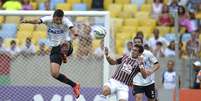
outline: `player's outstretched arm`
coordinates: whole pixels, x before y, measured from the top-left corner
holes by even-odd
[[[41,24],[43,22],[39,19],[35,19],[27,20],[29,19],[24,19],[20,21],[22,22],[20,23],[24,23],[37,24]]]
[[[108,54],[108,48],[106,46],[104,50],[105,52],[105,56],[107,60],[110,65],[116,65],[117,63],[117,61],[111,58]]]

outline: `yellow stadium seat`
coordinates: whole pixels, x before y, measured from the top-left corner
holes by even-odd
[[[3,45],[5,48],[9,48],[10,46],[10,42],[13,40],[15,40],[17,45],[19,45],[19,40],[18,40],[14,38],[5,38],[4,41]]]
[[[156,25],[156,20],[150,18],[146,18],[144,19],[139,19],[139,25],[142,26],[148,26],[154,28]]]
[[[35,26],[32,24],[23,24],[25,23],[19,25],[19,31],[26,31],[31,33],[32,32],[33,32]]]
[[[156,28],[159,30],[161,36],[162,36],[170,32],[170,27],[160,26]]]
[[[139,18],[142,19],[146,18],[150,18],[150,16],[149,12],[141,12],[143,11],[135,13],[135,17],[139,19]]]
[[[128,36],[132,38],[134,32],[135,34],[137,30],[137,28],[136,27],[128,26],[123,26],[121,29],[122,34],[123,33],[126,33],[130,35]]]
[[[32,5],[33,10],[36,10],[38,5],[37,2],[33,2],[29,3]]]
[[[113,0],[104,0],[104,9],[107,10],[109,9],[109,7],[113,2]]]
[[[47,26],[44,24],[39,24],[37,25],[36,26],[35,32],[36,31],[47,31]]]
[[[138,31],[142,31],[144,35],[144,36],[146,39],[150,37],[152,35],[153,29],[153,28],[146,26],[140,26],[142,27],[138,27],[137,30]]]
[[[20,22],[21,17],[19,16],[6,16],[5,19],[5,23],[14,23],[19,24]]]
[[[122,32],[118,33],[116,33],[115,36],[116,40],[121,40],[126,41],[124,40],[129,40],[133,37],[131,37],[132,33]]]
[[[34,31],[31,36],[34,43],[37,44],[40,38],[41,39],[46,39],[47,37],[47,36],[46,32],[42,31]]]
[[[121,16],[124,18],[130,18],[134,16],[137,11],[138,10],[137,5],[133,4],[125,4],[123,7],[123,11]]]
[[[122,5],[120,4],[111,4],[109,7],[109,9],[111,17],[119,17],[121,15],[122,9]]]
[[[92,0],[83,0],[83,3],[87,4],[89,10],[90,9],[91,9]]]
[[[70,11],[71,9],[71,4],[69,3],[58,3],[56,6],[57,9],[61,9],[65,11]]]
[[[147,5],[148,4],[152,4],[153,2],[153,0],[146,0]]]
[[[122,28],[123,23],[123,19],[119,18],[112,18],[111,21],[111,27],[115,33],[120,31],[121,26]]]
[[[163,3],[167,5],[168,5],[169,1],[170,0],[163,0]]]
[[[197,14],[195,15],[197,19],[201,19],[201,12],[197,12],[199,13],[195,13]]]
[[[81,0],[67,0],[67,3],[71,5],[71,6],[77,3],[81,3],[83,1]]]
[[[138,19],[129,18],[124,20],[124,25],[127,26],[137,27],[139,25],[138,20]]]
[[[4,16],[0,16],[0,24],[4,22]]]
[[[130,2],[130,0],[115,0],[115,4],[129,4]]]
[[[141,7],[141,11],[146,12],[151,12],[152,6],[151,4],[143,4]]]
[[[26,41],[24,40],[28,37],[31,37],[31,33],[26,31],[18,31],[16,35],[17,40],[19,40],[19,45],[21,45]]]

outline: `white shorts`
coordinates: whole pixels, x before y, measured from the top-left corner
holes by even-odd
[[[129,91],[129,90],[128,86],[114,79],[110,79],[107,83],[104,84],[104,86],[108,86],[109,87],[111,91],[111,95],[114,95],[115,94],[117,98],[118,101],[121,99],[123,99],[127,101],[128,101]]]

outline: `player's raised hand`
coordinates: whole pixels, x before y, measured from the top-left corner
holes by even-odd
[[[108,56],[108,48],[106,47],[104,47],[105,56]]]

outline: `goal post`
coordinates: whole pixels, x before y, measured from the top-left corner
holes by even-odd
[[[20,54],[20,55],[12,57],[8,57],[12,60],[5,60],[4,55],[2,59],[6,62],[9,61],[7,65],[9,69],[8,74],[0,74],[1,77],[6,75],[9,80],[1,79],[0,77],[0,81],[5,82],[10,82],[6,84],[1,84],[0,91],[5,91],[0,94],[0,100],[10,100],[15,99],[21,95],[15,95],[17,94],[12,92],[15,91],[19,93],[21,89],[25,93],[22,93],[24,97],[27,96],[26,100],[30,100],[26,92],[31,91],[35,92],[34,96],[30,96],[33,98],[42,97],[45,95],[46,88],[50,87],[50,92],[53,90],[57,90],[63,92],[65,85],[57,81],[52,78],[49,72],[49,59],[48,55],[43,56],[43,57],[36,55],[29,57]],[[108,62],[105,58],[97,59],[94,55],[95,48],[100,47],[98,39],[93,39],[92,46],[92,52],[88,52],[93,55],[85,56],[80,58],[76,58],[76,56],[72,56],[67,64],[62,65],[61,70],[65,74],[74,80],[80,82],[83,87],[84,84],[84,91],[88,91],[90,90],[93,92],[83,95],[85,97],[86,101],[95,99],[96,92],[101,90],[100,88],[109,78],[109,73],[110,71]],[[64,15],[70,18],[74,24],[76,21],[76,17],[85,17],[84,21],[86,20],[91,25],[103,25],[106,29],[107,33],[104,39],[104,46],[108,47],[111,51],[110,47],[114,48],[111,31],[110,30],[110,16],[108,11],[64,11]],[[15,18],[15,17],[28,16],[34,17],[37,16],[41,16],[52,15],[54,11],[14,11],[0,10],[0,17],[4,17],[4,22],[0,23],[3,29],[4,24],[9,23],[15,23],[15,20],[20,20]],[[14,39],[20,37],[17,35],[14,37],[6,37],[4,41],[9,49],[10,45],[9,47],[7,40],[8,38],[10,43],[10,39]],[[73,52],[76,52],[80,46],[78,38],[74,45],[76,50]],[[17,27],[16,33],[19,34],[24,32],[19,29],[20,23],[16,23]],[[12,21],[8,21],[7,16],[15,16]],[[64,99],[69,96],[61,94],[57,92],[59,97],[60,95]],[[3,96],[10,93],[17,97],[10,98],[12,96]],[[41,32],[40,30],[36,30],[35,26],[33,29],[34,32]],[[41,90],[42,95],[36,95],[39,93],[35,93]],[[51,95],[53,96],[48,96],[48,98],[52,98],[56,95]],[[85,49],[85,45],[80,48]],[[5,69],[1,69],[0,72],[3,71],[3,73]],[[38,91],[34,91],[34,89],[38,89]],[[24,36],[21,34],[20,38]],[[19,40],[15,41],[18,43]],[[0,32],[3,30],[1,28]],[[96,79],[98,80],[93,80]],[[70,93],[70,88],[69,91]]]

